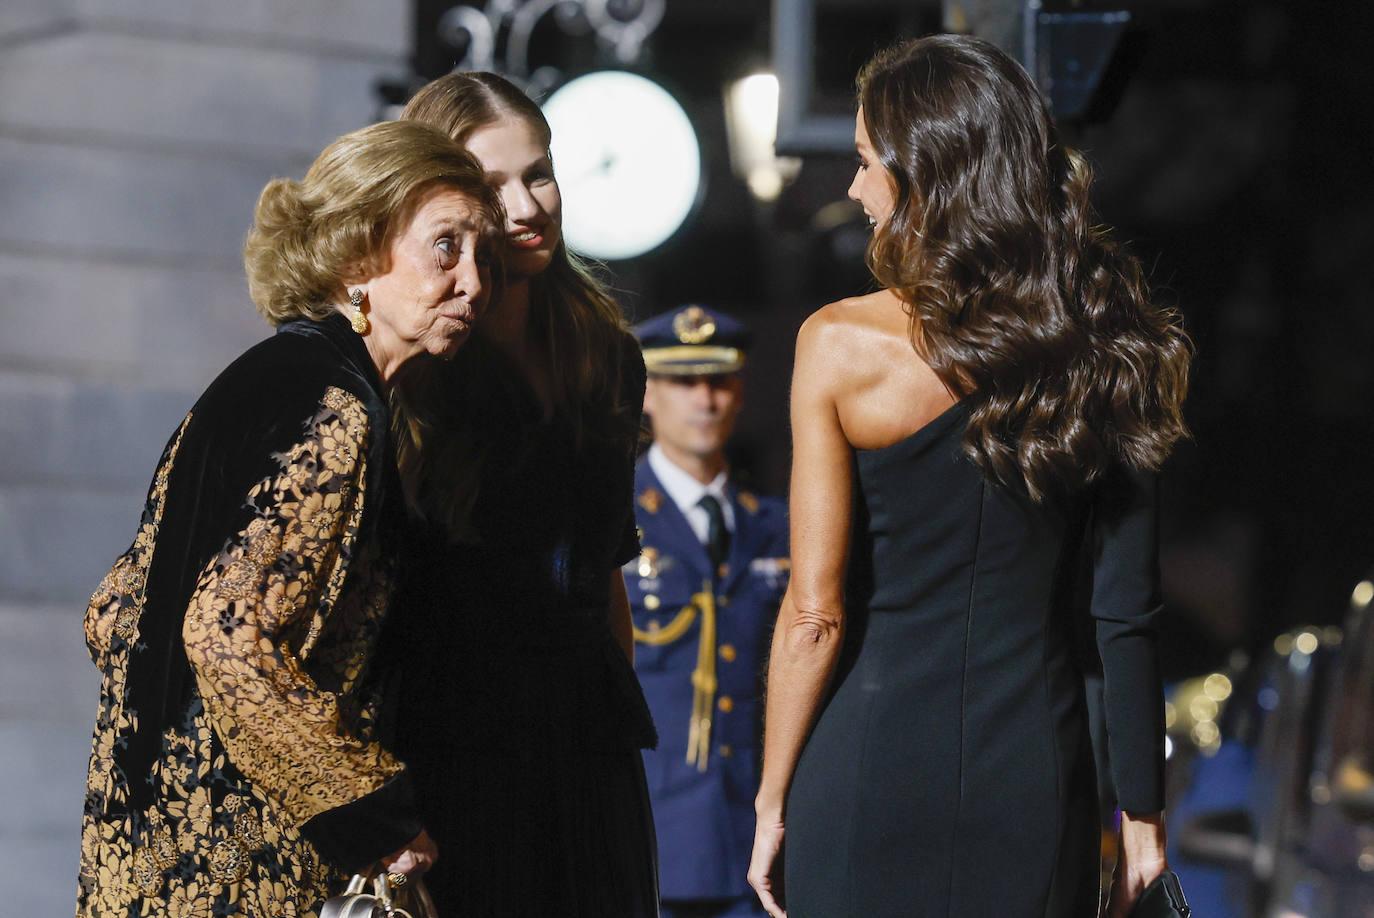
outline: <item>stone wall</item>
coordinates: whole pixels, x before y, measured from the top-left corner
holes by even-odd
[[[267,330],[247,299],[238,252],[258,191],[272,175],[300,175],[325,142],[374,118],[373,79],[400,71],[409,48],[410,4],[375,0],[5,0],[0,15],[0,456],[0,600],[75,603],[91,592],[104,567],[131,537],[153,464],[182,413],[221,367]]]
[[[247,298],[239,252],[258,191],[272,175],[299,176],[329,139],[374,120],[373,79],[402,72],[410,44],[411,4],[394,0],[0,0],[0,815],[0,913],[48,916],[73,913],[84,776],[98,680],[82,646],[81,611],[104,570],[132,538],[155,462],[168,436],[204,386],[240,351],[269,332]]]

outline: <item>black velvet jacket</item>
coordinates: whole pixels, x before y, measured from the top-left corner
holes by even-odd
[[[378,741],[379,679],[369,666],[388,607],[395,566],[394,537],[403,519],[402,497],[388,440],[388,414],[378,375],[362,341],[342,317],[289,323],[234,362],[203,394],[171,438],[158,465],[135,541],[104,578],[85,615],[86,642],[103,677],[84,815],[78,914],[307,915],[350,872],[398,848],[420,831],[407,771]]]

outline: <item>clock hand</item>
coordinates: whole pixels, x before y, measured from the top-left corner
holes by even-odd
[[[613,152],[605,151],[600,160],[589,169],[577,175],[574,180],[579,181],[594,176],[604,176],[609,175],[615,166],[618,158]]]

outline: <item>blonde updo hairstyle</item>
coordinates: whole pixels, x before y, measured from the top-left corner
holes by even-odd
[[[274,326],[300,318],[322,320],[332,315],[343,300],[345,279],[353,275],[374,275],[386,271],[392,233],[405,226],[424,192],[439,183],[467,197],[484,216],[490,233],[498,235],[505,222],[499,195],[485,183],[479,162],[440,130],[414,121],[378,123],[341,136],[320,154],[301,181],[278,178],[269,182],[261,193],[243,251],[250,295],[260,313]]]

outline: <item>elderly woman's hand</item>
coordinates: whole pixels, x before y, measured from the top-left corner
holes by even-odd
[[[422,830],[420,834],[396,852],[382,859],[383,866],[389,871],[408,875],[415,874],[422,874],[432,867],[438,856],[437,847],[426,831]]]

